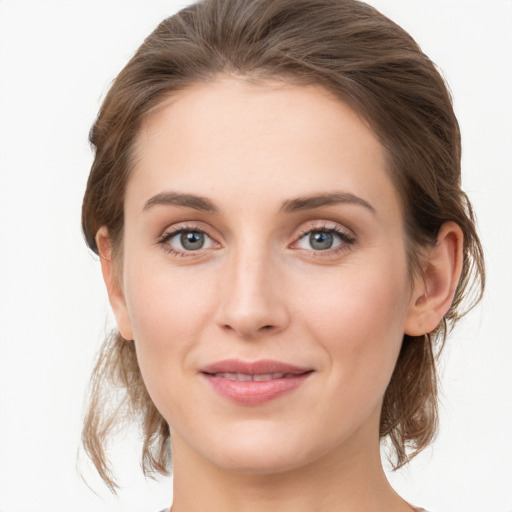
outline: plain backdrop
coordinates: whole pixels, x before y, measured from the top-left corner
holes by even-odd
[[[60,0],[0,0],[0,489],[0,512],[120,511],[129,512],[155,512],[171,503],[171,479],[146,482],[139,470],[139,450],[135,435],[126,435],[113,449],[123,488],[118,498],[112,497],[83,458],[78,464],[88,482],[87,486],[76,471],[84,395],[94,356],[106,330],[113,323],[96,258],[87,251],[80,230],[80,207],[92,156],[86,137],[109,84],[148,33],[163,19],[187,3],[174,0]],[[434,512],[512,512],[512,335],[511,325],[512,181],[512,0],[375,0],[371,3],[407,29],[440,67],[452,91],[463,137],[463,184],[473,201],[487,258],[488,286],[484,302],[464,320],[449,341],[442,364],[441,429],[435,444],[408,467],[388,477],[405,498]]]

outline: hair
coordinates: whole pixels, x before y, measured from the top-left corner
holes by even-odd
[[[419,271],[422,248],[435,244],[440,227],[447,221],[458,223],[464,235],[462,272],[451,308],[435,331],[419,337],[405,335],[396,366],[384,398],[379,434],[391,442],[394,468],[401,467],[433,441],[438,423],[438,386],[436,363],[450,329],[482,296],[485,279],[483,255],[470,202],[461,188],[461,151],[460,134],[449,91],[438,70],[407,32],[369,5],[355,0],[206,0],[190,6],[163,21],[145,41],[113,82],[89,135],[95,154],[83,203],[82,226],[87,244],[98,255],[95,236],[101,226],[107,226],[114,254],[122,254],[124,193],[132,164],[134,141],[146,117],[170,95],[197,83],[205,83],[227,73],[260,81],[278,78],[298,84],[323,86],[355,111],[369,125],[386,150],[388,171],[401,199],[404,216],[406,246],[411,270]],[[89,403],[82,436],[83,445],[104,481],[113,491],[117,486],[106,453],[109,435],[130,421],[139,419],[143,435],[142,468],[145,474],[166,473],[170,466],[169,427],[148,396],[137,362],[134,344],[115,331],[103,344],[92,376]]]

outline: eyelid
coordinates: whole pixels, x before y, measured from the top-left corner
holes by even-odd
[[[221,244],[217,241],[216,237],[212,236],[209,232],[210,230],[196,222],[185,222],[187,221],[169,226],[165,229],[159,237],[157,243],[167,252],[175,256],[184,257],[197,257],[206,253],[206,252],[220,248]],[[212,242],[212,246],[198,249],[196,250],[187,250],[174,247],[169,242],[176,236],[184,232],[196,232],[204,234]]]
[[[175,224],[170,225],[165,228],[159,238],[161,239],[170,235],[175,234],[181,231],[194,231],[203,232],[208,234],[206,229],[198,222],[190,222],[184,221],[186,222],[179,222]]]
[[[355,241],[356,236],[352,230],[342,225],[337,222],[319,219],[314,221],[307,222],[301,226],[297,233],[294,237],[296,240],[312,232],[317,231],[321,231],[336,232],[348,239]]]
[[[293,249],[325,257],[333,256],[346,251],[356,242],[356,236],[351,230],[333,221],[318,220],[316,221],[309,222],[302,226],[298,232],[294,237],[292,244],[289,246]],[[315,232],[324,232],[333,233],[339,237],[340,243],[335,247],[324,250],[306,249],[298,246],[299,242],[305,237]]]

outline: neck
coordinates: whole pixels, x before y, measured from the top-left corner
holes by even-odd
[[[268,512],[278,510],[282,512],[374,512],[411,512],[412,508],[398,496],[389,484],[382,467],[378,440],[372,447],[368,443],[361,445],[355,440],[351,447],[332,452],[304,466],[277,473],[249,474],[221,468],[204,459],[174,434],[173,439],[173,464],[174,498],[172,512]],[[368,440],[368,435],[362,435],[361,440]]]

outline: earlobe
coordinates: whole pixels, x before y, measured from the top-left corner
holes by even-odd
[[[437,327],[451,307],[462,270],[463,256],[463,234],[461,228],[455,223],[450,221],[443,224],[439,232],[436,245],[428,250],[424,258],[423,273],[417,280],[411,299],[404,329],[405,334],[412,336],[419,336],[431,332]]]
[[[111,240],[107,229],[104,225],[98,231],[95,238],[98,249],[103,277],[109,298],[110,303],[115,316],[117,325],[122,337],[128,340],[133,340],[133,333],[124,295],[122,284],[116,267],[119,263],[114,260],[112,251]]]

